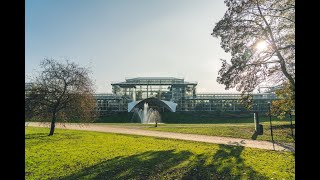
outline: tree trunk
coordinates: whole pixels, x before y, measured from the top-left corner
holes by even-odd
[[[158,120],[156,120],[155,123],[155,127],[157,127]]]
[[[48,136],[50,136],[54,134],[55,126],[56,117],[56,113],[54,111],[52,118],[50,132]]]

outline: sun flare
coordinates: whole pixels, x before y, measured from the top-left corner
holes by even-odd
[[[257,43],[256,47],[258,51],[262,51],[266,49],[268,45],[266,41],[259,41],[261,42]]]

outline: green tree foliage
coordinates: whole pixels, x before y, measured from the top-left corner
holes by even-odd
[[[283,118],[290,113],[295,109],[295,98],[293,90],[292,92],[291,84],[285,82],[283,88],[276,90],[275,93],[276,93],[279,100],[273,101],[271,111],[272,115],[278,116],[278,118]]]
[[[234,88],[244,93],[252,92],[258,85],[263,84],[279,85],[285,82],[289,82],[293,92],[295,87],[295,0],[224,0],[228,8],[223,18],[216,24],[213,30],[212,36],[221,38],[221,46],[226,52],[230,52],[232,57],[230,61],[222,59],[222,67],[219,72],[218,82],[225,85],[225,89]],[[262,43],[266,43],[266,49],[257,48]]]
[[[64,64],[52,59],[44,59],[39,66],[43,69],[39,73],[39,75],[34,78],[32,87],[26,92],[25,101],[25,109],[26,119],[32,118],[46,122],[51,121],[51,126],[49,135],[53,135],[56,121],[65,122],[72,121],[89,122],[93,122],[96,116],[96,103],[93,94],[94,92],[93,87],[93,83],[89,76],[89,70],[86,68],[80,67],[76,64],[68,61]]]

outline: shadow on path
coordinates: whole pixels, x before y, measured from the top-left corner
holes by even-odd
[[[251,138],[252,140],[256,140],[258,135],[258,134],[255,130],[254,133]]]
[[[275,144],[284,148],[288,149],[293,152],[295,152],[295,144],[293,143],[289,143],[275,142]]]

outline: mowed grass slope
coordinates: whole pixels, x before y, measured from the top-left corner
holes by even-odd
[[[25,142],[26,165],[25,163],[26,179],[184,179],[188,178],[205,179],[273,179],[295,179],[295,173],[294,169],[295,165],[294,153],[288,152],[280,152],[234,146],[219,145],[196,142],[128,135],[124,135],[96,132],[56,129],[54,136],[47,136],[49,129],[47,128],[26,127]]]
[[[147,130],[161,131],[182,133],[195,134],[207,135],[212,136],[218,136],[239,138],[259,140],[264,140],[271,141],[271,135],[270,126],[269,122],[260,122],[263,126],[263,135],[259,135],[255,134],[255,128],[253,123],[248,123],[226,124],[183,124],[185,125],[177,124],[168,124],[164,125],[160,124],[158,127],[150,126],[143,128]],[[292,135],[290,126],[291,126],[290,122],[280,121],[272,122],[274,140],[277,142],[283,142],[290,143],[294,142]],[[293,130],[295,126],[293,122]]]
[[[271,141],[271,135],[269,117],[265,116],[260,116],[260,122],[263,126],[263,135],[257,135],[255,132],[254,122],[253,117],[217,117],[209,113],[203,112],[203,115],[208,121],[201,120],[201,114],[196,114],[176,113],[174,122],[178,121],[179,123],[176,124],[171,121],[167,122],[165,119],[168,114],[163,114],[162,121],[165,124],[159,124],[156,129],[153,124],[129,123],[96,123],[97,125],[118,126],[124,126],[141,128],[147,130],[174,132],[182,133],[195,134],[214,136],[218,136],[239,138]],[[292,143],[295,141],[292,137],[290,118],[288,117],[281,120],[276,117],[272,117],[273,134],[275,142],[284,143]],[[293,134],[295,134],[295,118],[293,115]]]

